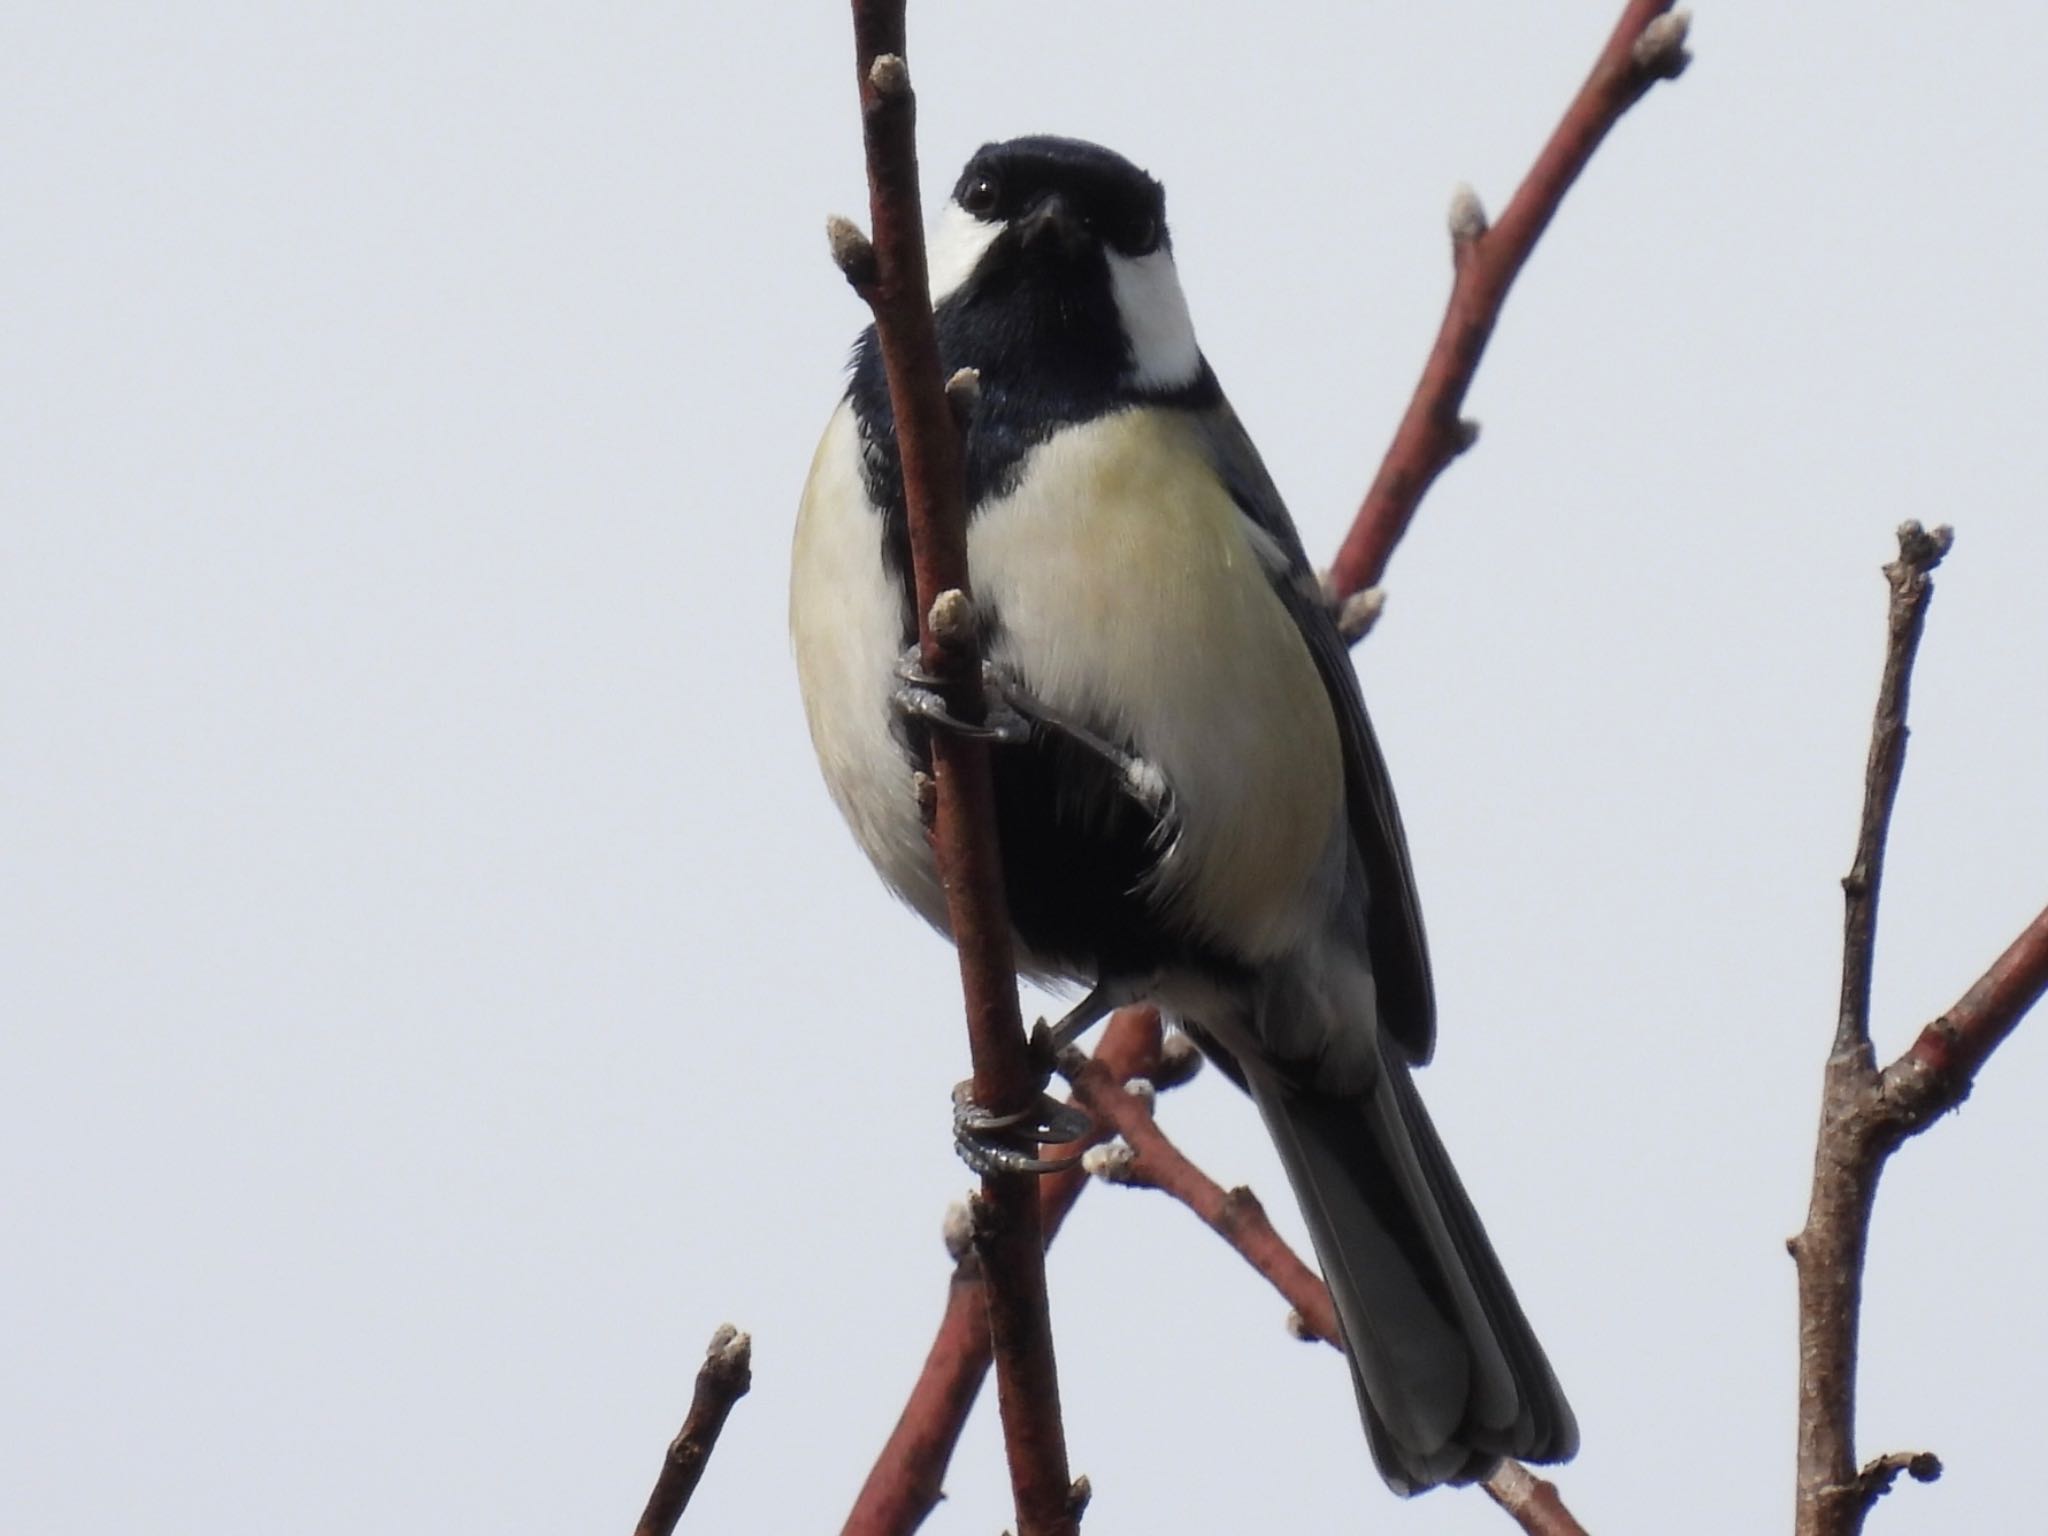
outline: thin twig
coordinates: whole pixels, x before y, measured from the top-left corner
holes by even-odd
[[[668,1449],[663,1465],[635,1531],[635,1536],[670,1536],[698,1485],[726,1419],[735,1403],[750,1389],[751,1337],[727,1324],[715,1331],[696,1379],[692,1403],[682,1427]]]
[[[1865,795],[1852,867],[1842,883],[1845,896],[1845,935],[1841,995],[1834,1049],[1837,1055],[1870,1052],[1869,1022],[1878,905],[1890,822],[1900,783],[1906,746],[1911,674],[1932,593],[1931,574],[1951,545],[1953,534],[1945,525],[1928,532],[1910,521],[1899,530],[1900,559],[1885,568],[1891,591],[1888,613],[1888,642],[1866,765]]]
[[[1103,1061],[1068,1052],[1059,1067],[1073,1087],[1075,1100],[1115,1136],[1087,1155],[1086,1166],[1104,1181],[1158,1190],[1179,1201],[1215,1231],[1291,1305],[1290,1331],[1303,1340],[1321,1340],[1342,1351],[1341,1335],[1328,1286],[1277,1233],[1255,1195],[1246,1187],[1226,1190],[1183,1153],[1157,1124],[1150,1095],[1131,1091]],[[1532,1536],[1587,1536],[1553,1485],[1511,1459],[1502,1461],[1482,1486]]]
[[[945,1472],[992,1360],[979,1263],[963,1241],[949,1241],[955,1261],[942,1318],[922,1370],[895,1427],[873,1466],[842,1531],[842,1536],[906,1536],[917,1529],[940,1500]],[[1155,1008],[1132,1008],[1118,1013],[1106,1027],[1095,1056],[1115,1081],[1161,1076],[1161,1024]],[[1048,1246],[1090,1180],[1078,1165],[1040,1180],[1041,1211]],[[1098,1126],[1088,1145],[1112,1133]]]
[[[1857,851],[1844,887],[1847,901],[1841,1014],[1825,1071],[1812,1192],[1806,1224],[1788,1245],[1798,1267],[1799,1377],[1796,1536],[1857,1536],[1873,1504],[1904,1470],[1926,1482],[1939,1475],[1939,1461],[1928,1453],[1894,1453],[1859,1469],[1855,1457],[1855,1390],[1863,1273],[1874,1201],[1883,1169],[1896,1149],[1964,1099],[1983,1063],[2048,988],[2048,911],[2044,911],[1949,1011],[1923,1029],[1908,1051],[1880,1072],[1869,1039],[1869,986],[1884,843],[1903,765],[1910,677],[1932,590],[1930,574],[1950,547],[1948,529],[1925,530],[1911,521],[1899,529],[1900,558],[1885,568],[1891,591],[1886,659],[1872,734]]]
[[[1107,1181],[1161,1190],[1187,1206],[1268,1280],[1303,1320],[1302,1337],[1320,1338],[1336,1346],[1341,1336],[1329,1291],[1318,1274],[1277,1234],[1258,1199],[1248,1188],[1225,1189],[1190,1160],[1159,1128],[1148,1097],[1132,1093],[1098,1061],[1071,1050],[1060,1059],[1060,1070],[1073,1087],[1075,1100],[1116,1137],[1088,1154],[1084,1165]]]
[[[961,444],[945,389],[930,303],[914,138],[915,102],[905,58],[904,0],[852,0],[872,227],[872,249],[841,251],[843,230],[835,230],[835,253],[872,310],[886,373],[901,466],[923,660],[965,717],[978,720],[982,706],[978,649],[970,617]],[[1014,965],[986,746],[957,733],[934,731],[930,742],[936,791],[932,836],[962,976],[976,1101],[995,1114],[1024,1110],[1038,1092],[1018,1011]],[[989,1322],[996,1362],[999,1400],[1020,1536],[1075,1536],[1079,1520],[1068,1465],[1045,1280],[1038,1190],[1028,1174],[986,1175],[976,1227],[986,1269]],[[962,622],[934,624],[943,610]]]
[[[1450,220],[1454,265],[1453,289],[1436,340],[1405,414],[1331,569],[1329,587],[1336,603],[1377,583],[1425,493],[1445,468],[1476,439],[1476,425],[1461,419],[1460,411],[1509,289],[1573,183],[1614,124],[1659,80],[1674,78],[1685,68],[1687,12],[1670,10],[1674,0],[1630,0],[1589,75],[1500,217],[1490,228],[1475,196],[1466,188],[1453,200]]]

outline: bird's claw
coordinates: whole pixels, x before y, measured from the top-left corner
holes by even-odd
[[[891,698],[897,713],[932,728],[942,729],[958,737],[1001,745],[1019,745],[1030,739],[1031,723],[1010,703],[1004,675],[990,663],[983,662],[984,716],[980,723],[964,720],[955,715],[943,692],[944,683],[924,670],[920,651],[914,647],[897,664],[898,685]]]
[[[1093,1121],[1084,1111],[1042,1093],[1025,1109],[998,1116],[974,1101],[971,1080],[960,1084],[954,1090],[955,1149],[972,1170],[984,1175],[998,1172],[1044,1174],[1061,1171],[1078,1163],[1080,1153],[1050,1158],[1039,1156],[1035,1149],[1041,1145],[1081,1142],[1093,1132]]]

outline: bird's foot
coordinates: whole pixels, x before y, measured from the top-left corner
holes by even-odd
[[[896,665],[897,686],[891,698],[894,707],[901,716],[964,738],[1002,745],[1018,745],[1028,740],[1032,729],[1029,720],[1012,704],[1005,675],[990,663],[983,662],[984,713],[979,723],[958,718],[945,696],[943,681],[924,670],[920,651],[914,645]]]
[[[1008,1173],[1046,1174],[1061,1171],[1079,1162],[1079,1154],[1049,1158],[1038,1155],[1040,1145],[1079,1142],[1093,1132],[1093,1121],[1084,1111],[1042,1093],[1022,1111],[999,1115],[992,1113],[973,1099],[971,1079],[954,1089],[954,1126],[956,1150],[969,1167],[979,1174]]]

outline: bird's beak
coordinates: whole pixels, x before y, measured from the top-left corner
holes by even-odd
[[[1021,243],[1025,249],[1041,249],[1072,257],[1089,242],[1090,234],[1085,223],[1063,196],[1056,192],[1047,195],[1020,220],[1017,226]]]

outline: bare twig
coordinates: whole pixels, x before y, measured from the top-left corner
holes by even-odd
[[[934,625],[936,611],[964,616],[969,599],[961,444],[941,369],[930,302],[914,138],[915,102],[905,61],[904,0],[852,0],[872,227],[871,259],[835,230],[835,253],[872,310],[886,371],[902,473],[923,660],[965,718],[978,719],[983,706],[973,623]],[[1025,1110],[1038,1092],[1020,1020],[986,746],[957,733],[934,731],[930,748],[937,791],[932,836],[963,980],[976,1101],[996,1114]],[[1072,1536],[1079,1526],[1071,1489],[1045,1280],[1038,1190],[1028,1174],[986,1175],[977,1229],[986,1268],[988,1317],[997,1366],[998,1393],[1020,1536]]]
[[[1191,1161],[1158,1127],[1150,1100],[1130,1091],[1099,1062],[1072,1050],[1062,1057],[1059,1070],[1073,1086],[1075,1100],[1118,1139],[1088,1154],[1089,1169],[1109,1181],[1162,1190],[1189,1208],[1274,1286],[1300,1316],[1309,1335],[1338,1345],[1340,1334],[1330,1294],[1320,1277],[1280,1238],[1253,1192],[1243,1187],[1226,1190]]]
[[[1856,855],[1845,884],[1846,912],[1842,998],[1835,1039],[1826,1066],[1811,1200],[1805,1226],[1788,1244],[1798,1267],[1800,1375],[1796,1536],[1856,1536],[1872,1506],[1903,1470],[1926,1482],[1939,1475],[1939,1461],[1928,1453],[1892,1454],[1858,1469],[1854,1445],[1855,1385],[1863,1271],[1878,1180],[1893,1151],[1967,1096],[1977,1070],[2048,987],[2048,911],[2044,911],[1950,1010],[1925,1028],[1904,1055],[1880,1072],[1869,1037],[1870,983],[1884,844],[1902,770],[1910,676],[1932,591],[1930,575],[1949,548],[1950,532],[1908,523],[1899,528],[1899,559],[1885,568],[1891,590],[1887,653],[1873,727]]]
[[[1630,0],[1589,75],[1498,221],[1489,225],[1475,195],[1463,187],[1453,201],[1450,218],[1455,276],[1445,316],[1413,397],[1332,568],[1333,596],[1339,601],[1378,582],[1422,498],[1439,474],[1475,440],[1477,429],[1459,413],[1510,287],[1572,185],[1613,125],[1659,80],[1674,78],[1685,68],[1687,12],[1671,10],[1673,0]]]
[[[682,1427],[668,1449],[663,1465],[635,1531],[635,1536],[670,1536],[698,1485],[726,1419],[736,1401],[750,1389],[751,1338],[727,1324],[715,1331],[696,1379],[692,1403]]]
[[[945,1309],[924,1366],[892,1434],[877,1459],[842,1530],[842,1536],[907,1536],[921,1524],[940,1499],[945,1471],[992,1359],[979,1262],[970,1251],[961,1251],[949,1282]],[[1154,1008],[1122,1010],[1108,1025],[1095,1053],[1105,1072],[1118,1081],[1141,1077],[1169,1080],[1161,1067],[1161,1025]],[[1040,1179],[1041,1210],[1048,1246],[1090,1178],[1076,1167]],[[1111,1133],[1099,1125],[1092,1142]]]
[[[1952,544],[1952,531],[1944,525],[1930,532],[1911,521],[1899,529],[1900,560],[1885,567],[1892,594],[1888,611],[1888,642],[1866,766],[1866,786],[1856,848],[1850,872],[1842,881],[1845,897],[1845,936],[1841,996],[1834,1050],[1837,1055],[1867,1052],[1877,912],[1889,825],[1901,778],[1906,744],[1911,673],[1932,593],[1931,574]]]

